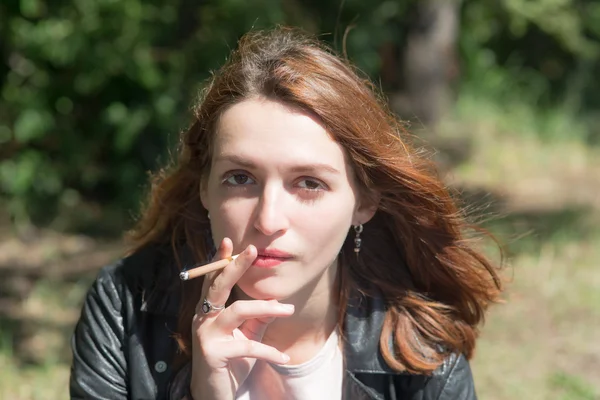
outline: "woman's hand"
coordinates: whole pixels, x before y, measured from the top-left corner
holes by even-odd
[[[204,298],[214,306],[219,307],[226,303],[233,287],[257,257],[257,249],[251,245],[233,261],[221,271],[205,276],[201,299],[196,309],[192,325],[193,338],[192,343],[192,364],[191,393],[195,400],[235,400],[237,390],[249,375],[257,359],[279,364],[284,364],[289,361],[289,357],[275,348],[261,343],[263,335],[269,323],[278,317],[286,317],[292,315],[294,311],[293,305],[284,305],[275,300],[267,301],[259,300],[237,301],[227,308],[204,313],[202,308]],[[232,241],[225,237],[215,258],[222,259],[232,256]]]

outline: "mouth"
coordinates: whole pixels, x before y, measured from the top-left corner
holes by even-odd
[[[272,268],[277,266],[284,262],[292,260],[295,257],[289,253],[276,249],[258,249],[258,255],[252,265],[257,267],[264,268]]]

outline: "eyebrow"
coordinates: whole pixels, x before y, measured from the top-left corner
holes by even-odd
[[[288,171],[296,173],[310,172],[315,171],[323,171],[335,174],[342,174],[339,170],[328,164],[322,163],[309,163],[305,164],[301,164],[293,165],[288,168]],[[250,160],[234,154],[225,154],[217,157],[214,159],[215,164],[221,162],[229,162],[245,168],[252,169],[258,168],[257,164]]]

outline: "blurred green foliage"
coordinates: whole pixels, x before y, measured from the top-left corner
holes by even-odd
[[[597,90],[600,80],[596,72],[600,69],[600,2],[592,0],[511,0],[493,1],[465,0],[461,17],[462,29],[460,42],[462,59],[466,68],[464,72],[468,84],[500,98],[499,102],[518,99],[527,101],[534,107],[564,105],[572,112],[586,112],[600,108],[600,97]]]
[[[375,1],[251,0],[2,0],[0,8],[0,192],[15,223],[50,224],[60,210],[74,210],[82,200],[126,210],[136,210],[148,173],[165,162],[181,131],[189,122],[189,108],[203,80],[223,62],[238,38],[248,30],[282,24],[296,25],[319,34],[340,49],[345,27],[354,26],[348,37],[347,50],[350,58],[376,79],[380,68],[379,47],[384,43],[402,43],[405,24],[416,1],[379,0]],[[462,82],[507,99],[516,92],[530,95],[531,101],[552,104],[567,102],[577,111],[599,107],[598,76],[591,73],[599,68],[600,3],[592,0],[464,0],[461,5],[461,32]]]

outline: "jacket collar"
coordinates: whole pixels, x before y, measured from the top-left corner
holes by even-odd
[[[379,341],[385,316],[385,305],[383,299],[379,297],[367,297],[354,290],[348,303],[347,313],[345,318],[344,351],[347,371],[354,374],[359,373],[382,374],[400,374],[388,366],[383,358],[379,346]],[[179,280],[178,275],[180,271],[170,249],[161,248],[151,250],[147,249],[133,255],[129,258],[136,258],[130,262],[136,265],[138,280],[138,288],[141,289],[142,299],[140,306],[140,311],[154,314],[158,314],[176,318],[178,314],[183,282]],[[186,247],[180,254],[180,260],[184,269],[193,267],[194,259],[190,250]]]
[[[346,358],[346,367],[349,372],[354,373],[389,374],[400,374],[388,366],[381,353],[379,344],[383,324],[385,317],[385,305],[383,299],[379,297],[374,298],[361,295],[356,290],[348,304],[347,313],[345,317],[345,330],[344,334],[345,340],[344,346]]]

